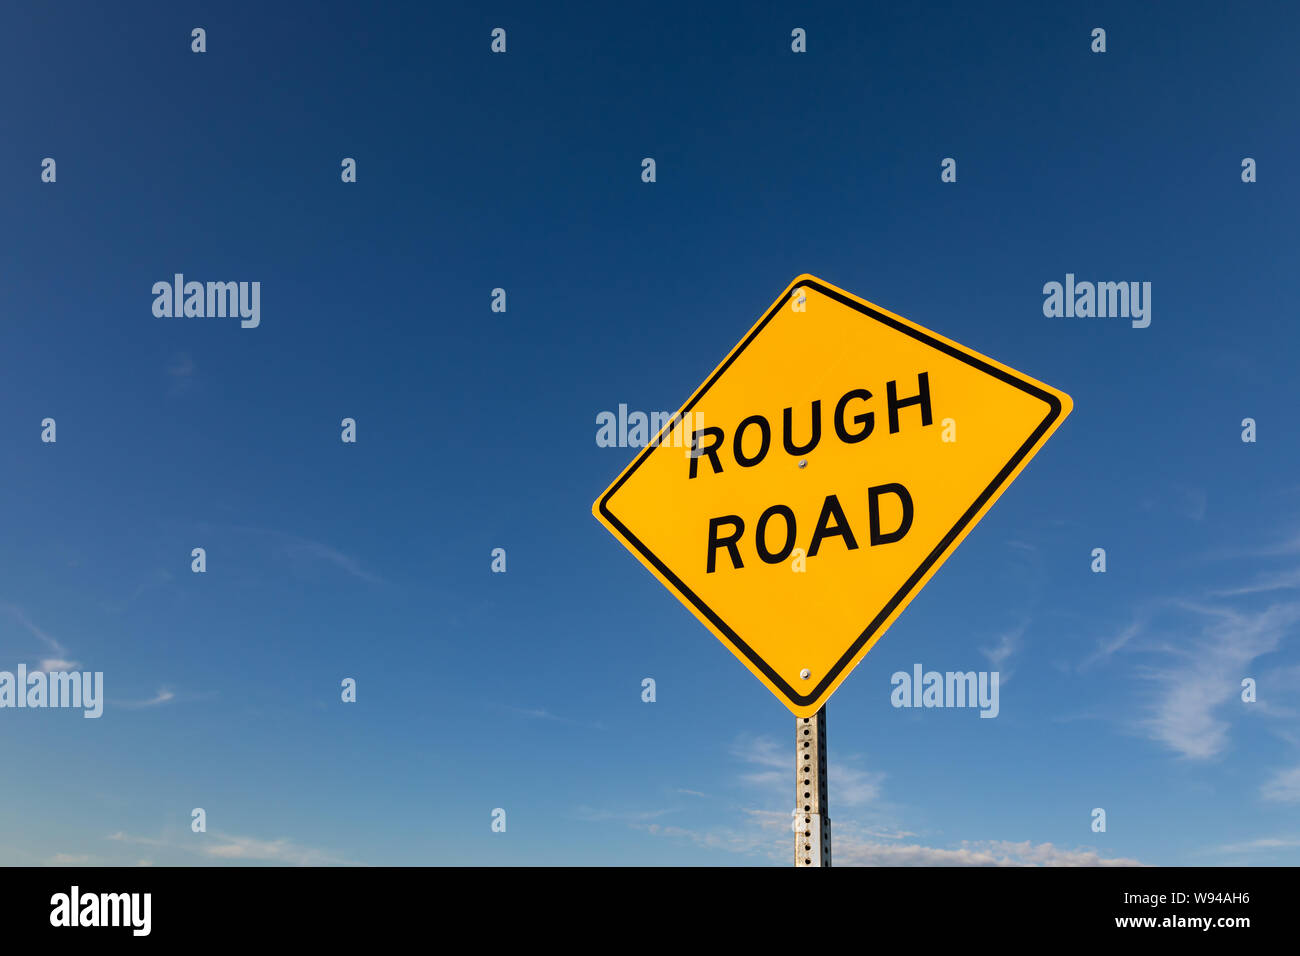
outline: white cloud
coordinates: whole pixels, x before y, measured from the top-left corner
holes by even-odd
[[[1006,666],[1012,656],[1019,648],[1023,637],[1029,625],[1030,621],[1026,620],[1017,627],[999,635],[997,642],[992,648],[981,648],[981,653],[988,659],[990,663],[1000,674],[1000,683],[1004,684],[1008,682],[1012,675],[1011,669]]]
[[[71,660],[68,651],[59,641],[48,634],[34,624],[20,607],[6,602],[0,602],[0,610],[4,610],[24,628],[39,640],[52,655],[43,660],[40,669],[45,670],[71,669],[77,662]],[[45,664],[65,664],[69,667],[46,667]]]
[[[1242,676],[1247,676],[1255,659],[1278,650],[1290,629],[1300,620],[1300,602],[1276,604],[1262,611],[1240,611],[1229,607],[1173,600],[1156,602],[1141,611],[1133,623],[1084,663],[1084,667],[1122,649],[1129,653],[1148,655],[1148,661],[1137,666],[1134,673],[1156,685],[1156,693],[1136,726],[1143,734],[1185,757],[1202,760],[1214,757],[1227,750],[1229,725],[1220,708],[1239,696]],[[1150,623],[1163,615],[1170,618],[1159,633],[1153,630]]]
[[[364,568],[358,560],[324,543],[298,535],[277,530],[243,526],[236,526],[235,531],[254,534],[272,540],[280,551],[295,565],[322,562],[332,565],[351,576],[371,584],[387,584],[382,578]]]
[[[1248,842],[1224,845],[1216,848],[1218,852],[1229,853],[1265,852],[1274,850],[1300,847],[1300,837],[1274,837],[1272,838],[1261,838]]]
[[[180,353],[172,357],[167,366],[166,371],[169,376],[174,379],[188,379],[194,374],[195,364],[191,356],[186,353]]]
[[[298,866],[346,865],[346,861],[328,852],[299,845],[288,839],[262,840],[253,837],[212,834],[213,843],[203,845],[200,852],[208,856],[224,860],[241,861],[263,861]]]
[[[292,553],[296,553],[332,564],[350,575],[369,583],[380,584],[384,583],[382,579],[361,567],[357,560],[325,544],[307,539],[286,536],[286,548]]]
[[[743,737],[734,744],[731,751],[732,755],[742,761],[765,769],[742,773],[739,779],[745,784],[763,788],[792,787],[795,781],[795,767],[796,751],[794,741],[784,744],[769,736]],[[880,799],[884,773],[864,771],[848,765],[842,760],[828,760],[828,782],[834,794],[837,805],[849,807],[871,803]]]
[[[1128,646],[1133,639],[1144,632],[1146,625],[1145,615],[1141,614],[1137,618],[1112,638],[1100,641],[1097,651],[1080,664],[1080,670],[1085,670],[1099,661],[1103,661]]]
[[[1280,590],[1288,590],[1300,588],[1300,568],[1297,568],[1260,577],[1253,583],[1229,589],[1217,590],[1211,593],[1217,596],[1238,596],[1270,592]]]
[[[745,784],[765,788],[778,786],[784,782],[792,786],[794,779],[794,742],[784,746],[772,737],[759,736],[755,737],[743,737],[734,744],[731,751],[732,755],[743,762],[766,768],[741,774],[740,779]]]
[[[1149,669],[1145,675],[1162,687],[1150,715],[1141,724],[1153,738],[1187,757],[1205,759],[1221,753],[1227,746],[1227,721],[1215,715],[1215,709],[1239,695],[1241,676],[1258,656],[1277,650],[1287,630],[1300,619],[1300,604],[1277,605],[1260,612],[1240,612],[1224,608],[1186,604],[1183,608],[1199,619],[1201,631],[1178,647],[1163,648],[1163,655],[1175,659],[1173,666]]]
[[[854,807],[876,802],[881,797],[881,784],[885,777],[884,773],[874,773],[843,766],[833,761],[828,765],[828,785],[835,799],[835,806]]]
[[[880,824],[865,828],[852,820],[838,819],[832,823],[833,860],[838,865],[925,866],[1137,866],[1142,864],[1130,858],[1104,857],[1094,848],[1063,848],[1047,843],[1001,841],[963,842],[945,848],[906,841],[917,836],[914,832]],[[792,860],[791,811],[740,807],[732,811],[736,824],[693,828],[649,822],[634,822],[629,825],[652,835],[689,842],[705,849],[762,857],[785,864]],[[765,769],[741,775],[742,782],[767,784],[769,777],[789,784],[795,750],[768,736],[741,737],[730,750],[741,761]],[[862,771],[834,761],[829,765],[834,806],[847,807],[879,804],[884,774]]]
[[[883,833],[872,829],[862,833],[851,823],[832,827],[832,859],[836,866],[980,867],[1094,867],[1143,866],[1139,860],[1120,857],[1104,857],[1094,848],[1062,848],[1050,843],[1035,844],[1030,841],[965,841],[946,848],[897,841],[916,835],[908,832]],[[706,849],[766,857],[776,862],[790,862],[793,851],[789,817],[773,811],[748,809],[743,811],[749,820],[750,826],[698,829],[652,824],[635,826],[651,834],[689,842]]]
[[[835,865],[889,866],[1024,867],[1091,867],[1142,866],[1138,860],[1126,858],[1105,858],[1092,848],[1066,849],[1047,843],[999,841],[964,842],[949,848],[912,844],[870,842],[833,836],[832,858]]]
[[[981,651],[994,667],[998,667],[1014,653],[1018,639],[1023,632],[1023,628],[1016,631],[1003,633],[994,648],[982,648]]]
[[[678,812],[675,808],[671,808],[649,811],[621,811],[599,810],[584,805],[576,808],[576,813],[578,817],[586,821],[595,822],[616,821],[621,822],[638,822],[655,819],[671,813]]]
[[[731,749],[732,755],[745,762],[781,769],[793,770],[794,760],[794,744],[785,745],[770,736],[758,736],[756,737],[741,737]]]
[[[175,693],[168,689],[162,687],[153,698],[141,701],[129,701],[115,702],[114,706],[130,709],[138,709],[156,706],[172,701],[176,697]]]
[[[122,831],[117,831],[108,835],[107,839],[119,842],[164,847],[172,845],[168,841],[154,838],[135,836],[130,835]]]
[[[528,719],[549,721],[601,730],[605,729],[603,723],[599,721],[593,723],[577,720],[552,713],[544,708],[523,708],[506,705],[495,705],[505,710]]]
[[[1222,548],[1206,554],[1206,558],[1212,560],[1224,560],[1228,559],[1281,557],[1300,554],[1300,532],[1295,532],[1285,538],[1264,546]]]
[[[1281,771],[1261,787],[1261,797],[1266,800],[1287,803],[1300,803],[1300,766],[1287,770]]]
[[[178,842],[167,839],[135,836],[119,831],[109,835],[108,839],[128,844],[142,845],[181,851],[219,860],[235,862],[267,862],[293,866],[359,865],[323,850],[304,846],[286,838],[271,840],[213,832],[204,836]],[[140,865],[153,865],[147,860],[141,860]]]

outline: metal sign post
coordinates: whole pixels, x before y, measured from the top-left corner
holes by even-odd
[[[813,717],[796,717],[796,799],[794,860],[797,867],[831,866],[831,825],[828,802],[826,734],[826,709],[824,705]]]

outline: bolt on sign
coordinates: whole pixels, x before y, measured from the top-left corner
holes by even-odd
[[[799,276],[593,505],[593,514],[799,718],[814,715],[1070,413],[1070,396],[812,276]]]

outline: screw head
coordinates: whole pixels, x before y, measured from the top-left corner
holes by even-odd
[[[811,677],[811,673],[809,669],[805,668],[800,671],[800,677],[805,680]]]
[[[802,459],[797,463],[797,467],[801,469],[805,468],[807,464],[807,459]]]

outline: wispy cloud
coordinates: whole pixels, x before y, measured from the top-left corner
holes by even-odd
[[[168,570],[161,568],[156,568],[143,579],[125,599],[119,602],[105,604],[105,609],[114,614],[121,614],[129,608],[147,592],[163,587],[175,580],[175,576]]]
[[[41,629],[32,622],[22,608],[11,603],[0,601],[0,608],[41,643],[45,651],[53,656],[40,658],[37,670],[48,672],[74,669],[79,664],[71,656],[62,643]]]
[[[294,866],[355,865],[330,852],[315,848],[305,847],[286,838],[265,840],[244,836],[231,836],[223,834],[212,834],[212,844],[202,846],[200,852],[211,858],[238,862],[255,861],[268,862]]]
[[[1213,549],[1202,556],[1208,560],[1229,560],[1247,558],[1268,558],[1300,555],[1300,530],[1292,530],[1282,537],[1261,545],[1236,546]]]
[[[1300,837],[1294,836],[1280,837],[1261,838],[1251,841],[1225,845],[1214,848],[1214,852],[1239,854],[1244,853],[1269,852],[1273,851],[1300,847]]]
[[[1001,633],[992,647],[980,648],[981,652],[1000,675],[1000,683],[1005,684],[1011,679],[1013,672],[1008,665],[1012,656],[1020,647],[1023,637],[1029,626],[1030,622],[1027,618],[1019,626]]]
[[[981,652],[990,662],[995,667],[1000,667],[1015,651],[1020,637],[1024,632],[1023,626],[1015,631],[1002,633],[997,642],[992,648],[981,648]]]
[[[913,833],[883,833],[873,830],[862,831],[849,822],[837,826],[833,836],[832,858],[837,866],[980,867],[1096,867],[1143,866],[1137,859],[1103,856],[1094,848],[1063,848],[1050,843],[1034,843],[1030,841],[963,841],[945,848],[900,841]],[[657,824],[636,825],[637,829],[665,838],[686,841],[703,848],[753,856],[762,856],[781,863],[789,862],[794,847],[789,836],[790,818],[775,811],[744,810],[740,825],[709,828],[694,828]]]
[[[830,762],[828,769],[828,785],[835,796],[836,806],[855,807],[874,803],[881,798],[881,785],[885,777],[885,773],[864,771]]]
[[[1241,679],[1256,658],[1276,650],[1290,627],[1300,620],[1300,604],[1275,605],[1261,612],[1243,612],[1223,607],[1185,603],[1182,608],[1195,622],[1198,632],[1179,642],[1154,649],[1160,663],[1139,668],[1138,674],[1156,684],[1159,690],[1147,716],[1139,724],[1152,738],[1187,757],[1204,759],[1218,755],[1227,748],[1229,724],[1215,710],[1239,695]]]
[[[1097,651],[1080,663],[1079,670],[1086,670],[1097,663],[1105,660],[1125,648],[1136,638],[1145,631],[1148,624],[1145,612],[1139,611],[1137,617],[1124,628],[1114,635],[1099,641]]]
[[[361,580],[374,584],[384,584],[383,579],[363,568],[357,560],[331,547],[320,542],[302,538],[286,539],[286,548],[292,553],[331,564],[348,574]]]
[[[1030,841],[963,841],[951,847],[936,847],[918,844],[870,842],[836,836],[833,845],[833,860],[836,865],[930,867],[1128,867],[1144,865],[1135,859],[1118,857],[1103,857],[1095,848],[1066,849],[1049,843],[1036,844]]]
[[[326,563],[357,579],[373,584],[388,584],[384,579],[364,568],[358,560],[323,542],[287,532],[270,529],[241,526],[234,529],[271,539],[282,554],[294,562],[305,563]]]
[[[555,714],[544,708],[524,708],[507,705],[495,705],[501,709],[531,720],[549,721],[601,730],[605,729],[603,724],[599,721],[593,722],[582,721]]]
[[[1208,497],[1206,490],[1176,483],[1166,485],[1165,491],[1157,497],[1142,499],[1141,508],[1150,511],[1167,509],[1180,516],[1196,521],[1203,520],[1207,511]]]
[[[161,847],[177,846],[178,845],[163,839],[130,835],[121,830],[108,835],[106,839],[119,842],[152,846]]]
[[[127,844],[141,845],[180,851],[214,860],[226,861],[234,863],[264,862],[293,866],[361,865],[324,850],[301,845],[287,838],[268,840],[246,836],[238,836],[215,832],[180,841],[132,835],[120,831],[109,835],[107,839]]]
[[[789,783],[793,781],[794,759],[794,743],[784,744],[769,736],[741,737],[732,745],[731,755],[744,763],[764,768],[760,770],[752,770],[741,774],[740,779],[745,784],[762,787],[770,787],[783,782]]]
[[[115,701],[113,706],[131,709],[139,709],[152,707],[167,703],[177,698],[175,693],[168,689],[162,687],[153,698],[140,701]]]
[[[196,365],[191,355],[187,353],[177,353],[168,360],[165,369],[169,382],[170,394],[174,396],[189,392],[194,386],[196,370]]]
[[[1288,570],[1264,575],[1258,578],[1252,583],[1228,589],[1216,590],[1210,593],[1216,596],[1228,597],[1264,593],[1281,590],[1288,590],[1300,588],[1300,567]]]
[[[1261,798],[1270,801],[1288,803],[1300,803],[1300,766],[1281,771],[1261,787]]]
[[[737,826],[717,826],[706,828],[694,828],[654,823],[632,824],[633,828],[657,836],[678,841],[685,841],[705,849],[724,851],[730,853],[779,859],[781,854],[790,857],[793,852],[793,834],[790,830],[790,816],[764,810],[741,809]],[[778,837],[783,830],[790,838],[783,842]]]
[[[866,831],[867,835],[874,838],[897,840],[918,836],[916,832],[898,830],[896,831],[881,827],[872,827]]]
[[[188,379],[195,373],[195,364],[191,356],[187,353],[178,353],[169,360],[166,369],[168,376],[173,379]]]
[[[1141,866],[1137,859],[1105,856],[1091,847],[1068,848],[1028,841],[965,841],[947,846],[932,846],[915,840],[917,833],[894,825],[874,824],[866,827],[853,819],[840,816],[834,824],[833,855],[836,865],[928,866]],[[691,843],[699,848],[762,858],[778,863],[790,863],[793,852],[790,812],[741,806],[730,808],[731,823],[690,827],[649,820],[633,820],[628,826],[654,836]],[[794,749],[769,736],[744,736],[730,747],[731,756],[758,769],[741,774],[741,783],[763,785],[792,783]],[[866,772],[833,760],[830,765],[830,782],[834,804],[842,808],[878,806],[885,774]]]
[[[1110,660],[1120,653],[1137,656],[1131,673],[1156,686],[1145,713],[1135,721],[1136,730],[1187,758],[1206,759],[1220,755],[1228,746],[1229,723],[1222,707],[1240,696],[1242,678],[1250,675],[1256,660],[1279,649],[1300,617],[1300,602],[1280,602],[1260,610],[1244,610],[1227,604],[1171,598],[1148,601],[1137,610],[1133,620],[1113,637],[1100,641],[1098,650],[1079,665],[1081,671]],[[1258,707],[1256,713],[1282,715],[1284,707]]]
[[[575,814],[584,821],[597,822],[612,821],[634,823],[655,819],[679,811],[675,808],[668,808],[648,811],[614,810],[600,810],[585,805],[575,808]]]
[[[732,756],[745,763],[762,768],[742,773],[739,779],[744,784],[765,788],[794,785],[795,753],[794,740],[787,745],[769,736],[746,736],[736,740],[731,749]],[[841,760],[828,760],[828,782],[836,796],[836,804],[848,807],[862,806],[879,800],[885,774],[858,769]]]

